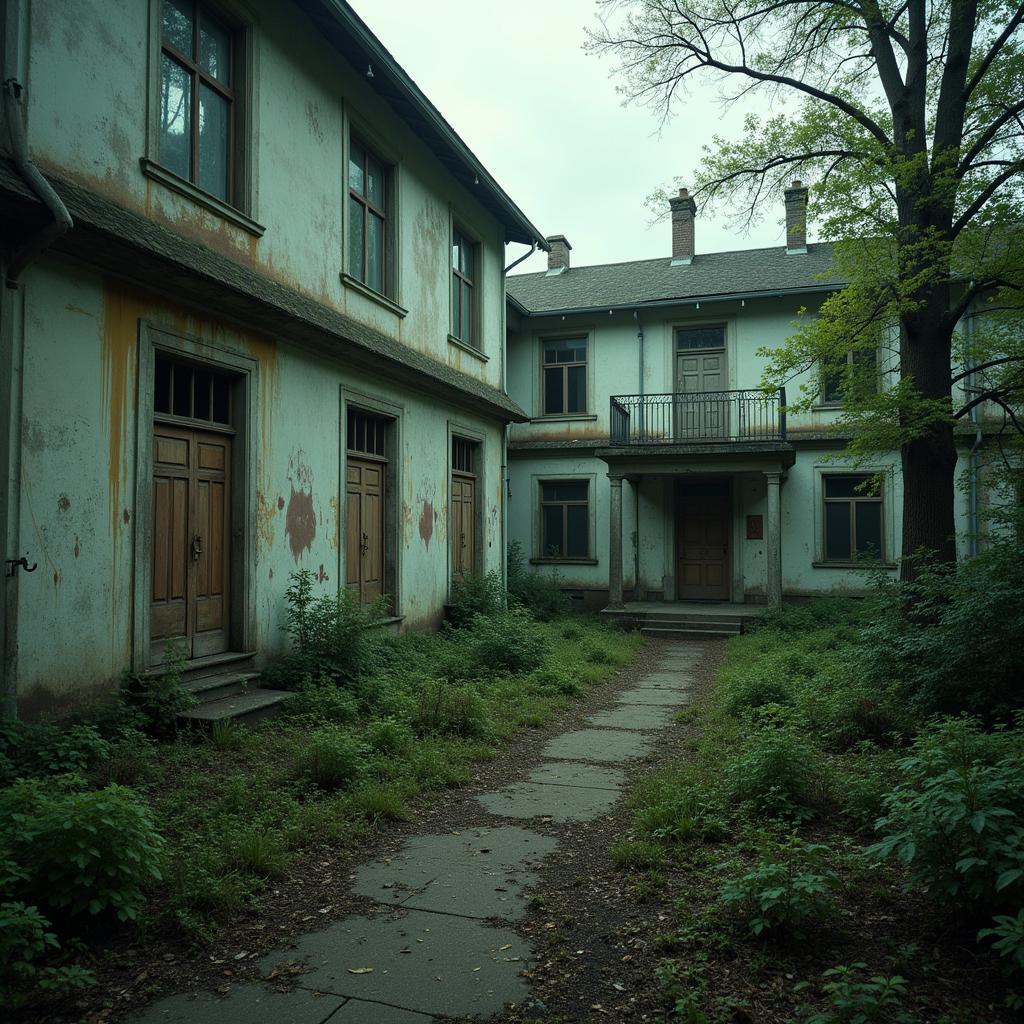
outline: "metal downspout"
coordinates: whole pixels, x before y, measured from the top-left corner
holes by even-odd
[[[22,106],[23,86],[14,78],[9,78],[3,82],[4,109],[13,161],[18,172],[32,191],[46,207],[54,219],[30,237],[12,256],[7,264],[5,276],[7,288],[15,288],[22,271],[59,237],[67,232],[74,224],[67,209],[57,194],[32,162],[29,156],[23,121]]]

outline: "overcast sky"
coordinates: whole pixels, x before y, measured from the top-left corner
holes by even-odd
[[[586,26],[596,24],[595,0],[351,0],[355,9],[543,235],[564,234],[573,246],[571,257],[574,266],[667,256],[670,252],[670,226],[666,220],[655,223],[645,200],[656,188],[688,183],[698,163],[701,148],[716,133],[735,135],[744,112],[733,110],[725,119],[712,89],[692,90],[678,116],[660,132],[656,115],[645,106],[623,106],[611,74],[614,61],[583,52]],[[781,194],[777,212],[745,236],[729,228],[723,215],[699,218],[695,237],[698,253],[783,244]],[[515,271],[544,269],[540,253]],[[509,246],[510,260],[523,251],[521,246]]]

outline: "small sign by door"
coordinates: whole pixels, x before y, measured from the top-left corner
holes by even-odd
[[[760,515],[748,515],[746,518],[746,539],[759,540],[763,539],[763,517]]]

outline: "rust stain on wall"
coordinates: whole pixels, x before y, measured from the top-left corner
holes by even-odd
[[[299,449],[293,452],[289,460],[288,477],[291,484],[291,492],[287,507],[285,530],[294,560],[298,563],[303,551],[310,551],[316,534],[316,515],[314,509],[312,491],[312,473],[305,459],[305,452]]]
[[[424,501],[419,519],[419,535],[425,546],[429,549],[429,544],[432,537],[436,518],[436,514],[432,502]]]
[[[318,571],[316,575],[317,582],[323,583],[329,580],[329,577],[325,570],[325,566],[321,563]]]

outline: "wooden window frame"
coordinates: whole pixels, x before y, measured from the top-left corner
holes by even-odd
[[[353,404],[346,408],[345,445],[346,453],[363,459],[388,462],[388,430],[394,418],[371,411],[365,410]],[[369,428],[373,425],[373,446],[363,448],[355,446],[351,435],[353,422],[363,419],[363,439],[369,446]]]
[[[475,349],[481,349],[479,334],[478,299],[475,284],[478,277],[479,243],[455,222],[452,227],[452,250],[459,240],[469,251],[470,277],[456,265],[451,265],[452,287],[450,336],[462,344]],[[462,303],[463,286],[468,287],[470,298],[470,311],[467,319]],[[456,313],[454,299],[455,282],[458,282],[460,299],[458,323],[456,321]],[[465,327],[469,332],[469,339],[464,336]]]
[[[885,493],[884,484],[879,480],[876,493],[841,497],[829,497],[827,493],[828,481],[836,479],[855,479],[859,483],[873,478],[874,474],[841,472],[822,474],[821,478],[822,510],[822,564],[843,566],[863,564],[857,555],[856,538],[856,516],[855,505],[865,503],[877,505],[879,512],[879,530],[881,547],[877,561],[886,565]],[[828,525],[827,512],[828,506],[843,503],[850,504],[850,558],[830,558],[828,554]]]
[[[673,326],[672,335],[673,352],[674,356],[684,353],[696,353],[725,351],[728,346],[728,334],[729,324],[724,321],[714,321],[705,323],[677,324]],[[722,332],[722,345],[699,347],[701,348],[680,348],[678,341],[679,333],[691,330],[706,330],[710,328],[720,328]]]
[[[193,52],[199,55],[201,26],[204,17],[228,34],[230,41],[230,87],[203,71],[197,58],[189,57],[165,41],[161,26],[160,37],[160,54],[168,56],[190,76],[192,83],[190,161],[188,182],[196,188],[203,188],[199,183],[199,161],[200,127],[199,110],[200,84],[205,85],[229,102],[227,192],[224,202],[234,207],[237,189],[236,174],[236,83],[239,48],[236,28],[216,13],[211,13],[210,5],[197,0],[190,0],[193,13]],[[158,77],[162,88],[162,61]]]
[[[392,224],[391,209],[393,205],[393,164],[387,160],[357,132],[350,132],[347,158],[345,163],[346,195],[361,206],[363,248],[362,253],[363,275],[356,274],[354,266],[348,265],[347,272],[349,277],[371,292],[392,298],[394,290],[394,276],[392,254]],[[372,202],[367,192],[358,192],[352,187],[351,178],[352,148],[353,143],[363,150],[364,156],[362,167],[364,186],[368,182],[367,159],[372,158],[382,169],[384,196],[383,208]],[[382,219],[382,288],[379,292],[367,281],[369,264],[368,254],[369,236],[367,225],[371,212]],[[346,208],[346,214],[349,218],[348,231],[350,240],[352,228],[349,202]],[[346,248],[346,263],[350,262],[350,241]]]
[[[870,354],[872,358],[872,363],[877,373],[878,359],[878,348],[872,349],[859,348],[847,350],[845,357],[833,375],[822,370],[820,399],[819,405],[823,407],[836,408],[842,408],[843,400],[841,393],[830,397],[828,393],[830,379],[836,379],[836,389],[841,388],[845,374],[849,368],[856,363],[859,357]]]
[[[540,551],[537,560],[551,562],[592,562],[590,527],[591,483],[590,478],[582,479],[569,477],[544,479],[539,481],[539,504],[540,518],[538,539]],[[586,555],[568,555],[568,511],[569,507],[582,507],[586,514]],[[562,507],[561,553],[553,555],[544,550],[544,539],[545,511],[548,507]],[[586,498],[582,500],[545,500],[545,487],[560,484],[582,484],[586,489]]]
[[[573,333],[564,335],[541,337],[540,352],[540,384],[542,417],[562,417],[585,416],[589,413],[591,394],[589,375],[590,338],[588,334]],[[545,350],[548,343],[581,340],[584,344],[586,355],[583,361],[547,363]],[[577,410],[568,410],[568,369],[582,367],[584,371],[584,380],[585,400],[582,408]],[[562,400],[563,410],[553,411],[547,409],[546,373],[547,369],[562,369]]]

